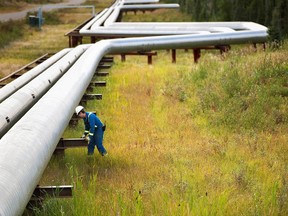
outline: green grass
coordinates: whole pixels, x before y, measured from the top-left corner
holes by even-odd
[[[2,48],[6,46],[12,41],[14,41],[22,37],[23,35],[23,26],[24,22],[22,21],[10,21],[6,22],[0,22],[0,48]]]
[[[286,44],[280,50],[255,51],[247,46],[232,46],[232,50],[223,56],[215,52],[203,51],[199,63],[194,65],[192,52],[177,51],[177,64],[171,63],[171,54],[160,50],[157,56],[153,57],[153,65],[147,65],[147,57],[128,56],[126,62],[121,62],[119,56],[115,56],[115,62],[108,77],[95,79],[107,80],[107,88],[94,88],[94,93],[103,93],[103,101],[90,101],[87,105],[87,110],[97,111],[98,116],[107,124],[104,143],[109,153],[108,157],[102,157],[97,153],[92,157],[87,157],[87,148],[65,150],[65,155],[52,158],[41,180],[40,185],[57,185],[74,184],[73,197],[69,199],[60,199],[48,198],[42,207],[33,211],[34,215],[178,215],[288,215],[288,191],[287,102],[287,55],[288,49]],[[57,26],[43,26],[42,31],[29,30],[24,36],[25,41],[15,41],[1,52],[1,72],[20,67],[45,52],[56,52],[67,46],[69,40],[62,35],[74,27],[78,17],[84,18],[81,11],[79,15],[65,12],[63,23]],[[76,127],[68,127],[62,137],[80,137],[83,131],[83,124],[81,120]]]
[[[166,51],[158,52],[151,66],[147,65],[145,57],[128,57],[126,63],[121,63],[118,56],[107,80],[107,88],[95,88],[95,93],[103,93],[103,101],[90,101],[87,106],[87,110],[96,110],[101,119],[107,123],[108,127],[105,136],[104,144],[109,152],[109,158],[103,158],[97,154],[91,158],[87,158],[86,149],[68,150],[63,158],[52,160],[42,180],[42,184],[50,184],[54,181],[60,184],[75,184],[74,196],[69,200],[50,199],[45,205],[46,211],[39,211],[39,215],[242,215],[286,215],[288,211],[287,204],[287,122],[286,117],[280,122],[263,127],[262,124],[256,124],[251,128],[242,126],[242,119],[239,124],[213,122],[218,116],[222,120],[227,112],[211,107],[211,100],[201,101],[202,90],[213,88],[216,95],[221,93],[227,100],[217,101],[218,106],[223,106],[241,113],[242,109],[235,103],[227,103],[228,93],[233,93],[233,88],[227,92],[227,83],[232,82],[241,86],[257,86],[262,84],[257,77],[266,77],[266,71],[270,71],[269,80],[272,86],[276,83],[283,83],[287,77],[282,74],[276,76],[275,66],[285,71],[287,47],[278,51],[252,52],[244,47],[234,48],[222,61],[219,54],[204,53],[199,64],[192,63],[192,52],[177,51],[177,64],[171,64],[171,56]],[[280,100],[277,94],[273,94],[266,101],[273,101],[273,95],[277,99],[275,103],[271,103],[270,109],[280,106],[287,110],[287,97],[282,95]],[[83,125],[80,121],[76,128],[67,128],[64,137],[80,137]],[[263,68],[263,61],[268,55],[271,61]],[[262,119],[262,110],[252,106]],[[232,61],[234,65],[233,70],[229,66]],[[270,88],[270,84],[260,89]],[[262,94],[257,96],[263,101]],[[262,67],[263,73],[256,75],[260,71]],[[244,54],[240,60],[239,53]]]

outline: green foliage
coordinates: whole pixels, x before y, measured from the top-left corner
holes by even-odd
[[[270,28],[271,34],[271,41],[281,41],[288,36],[288,29],[287,25],[288,19],[288,0],[279,0],[275,1],[263,0],[233,0],[235,1],[227,0],[178,0],[177,2],[180,4],[181,10],[191,16],[194,21],[253,21],[264,25]],[[164,2],[169,2],[168,0]]]
[[[44,24],[50,25],[54,25],[61,24],[61,21],[59,15],[57,14],[60,14],[56,12],[58,11],[53,11],[49,12],[44,12],[43,15],[44,20]]]
[[[287,101],[288,65],[286,61],[275,64],[271,58],[267,55],[261,63],[245,73],[241,69],[245,63],[237,59],[233,59],[225,65],[225,70],[216,72],[202,63],[199,69],[190,74],[192,78],[202,111],[205,114],[211,125],[225,127],[235,130],[243,129],[246,130],[266,130],[271,131],[279,125],[286,124],[288,120],[287,109]]]
[[[0,48],[4,48],[3,47],[8,45],[9,43],[22,37],[23,35],[24,28],[23,23],[23,21],[10,21],[12,20],[5,22],[1,23],[0,21]]]

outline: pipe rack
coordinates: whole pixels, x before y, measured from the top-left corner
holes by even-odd
[[[210,33],[203,33],[163,36],[143,37],[103,40],[92,45],[81,55],[76,57],[75,63],[68,70],[38,101],[35,105],[30,108],[0,140],[0,216],[20,215],[22,214],[52,155],[60,139],[74,112],[74,108],[78,105],[85,91],[89,84],[102,57],[108,54],[123,52],[145,51],[150,50],[195,48],[204,46],[237,44],[242,43],[265,42],[268,35],[267,28],[258,24],[246,22],[242,23],[233,22],[223,26],[222,23],[214,23],[212,27],[207,23],[202,24],[207,28],[224,27],[223,31]],[[40,86],[41,80],[35,80],[36,86]],[[201,23],[195,23],[193,27],[201,27]],[[130,1],[126,0],[125,2],[144,2],[135,0]],[[11,98],[16,98],[16,95],[11,95]],[[123,1],[116,1],[116,3],[123,3]],[[225,29],[226,28],[232,28],[233,31]],[[73,51],[79,49],[77,46]],[[125,29],[123,33],[129,30]]]

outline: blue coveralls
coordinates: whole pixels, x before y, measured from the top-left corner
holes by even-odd
[[[88,134],[90,140],[88,144],[88,154],[90,155],[94,154],[95,144],[99,152],[103,157],[107,152],[102,143],[103,142],[103,138],[104,132],[102,128],[103,127],[103,123],[101,121],[95,114],[90,112],[86,112],[86,117],[84,118],[85,130],[84,134],[86,135]]]

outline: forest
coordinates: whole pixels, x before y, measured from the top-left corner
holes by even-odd
[[[190,15],[192,21],[252,21],[264,25],[268,27],[270,32],[270,40],[275,41],[281,41],[288,37],[288,0],[163,0],[167,3],[175,2],[180,3],[181,11]]]

